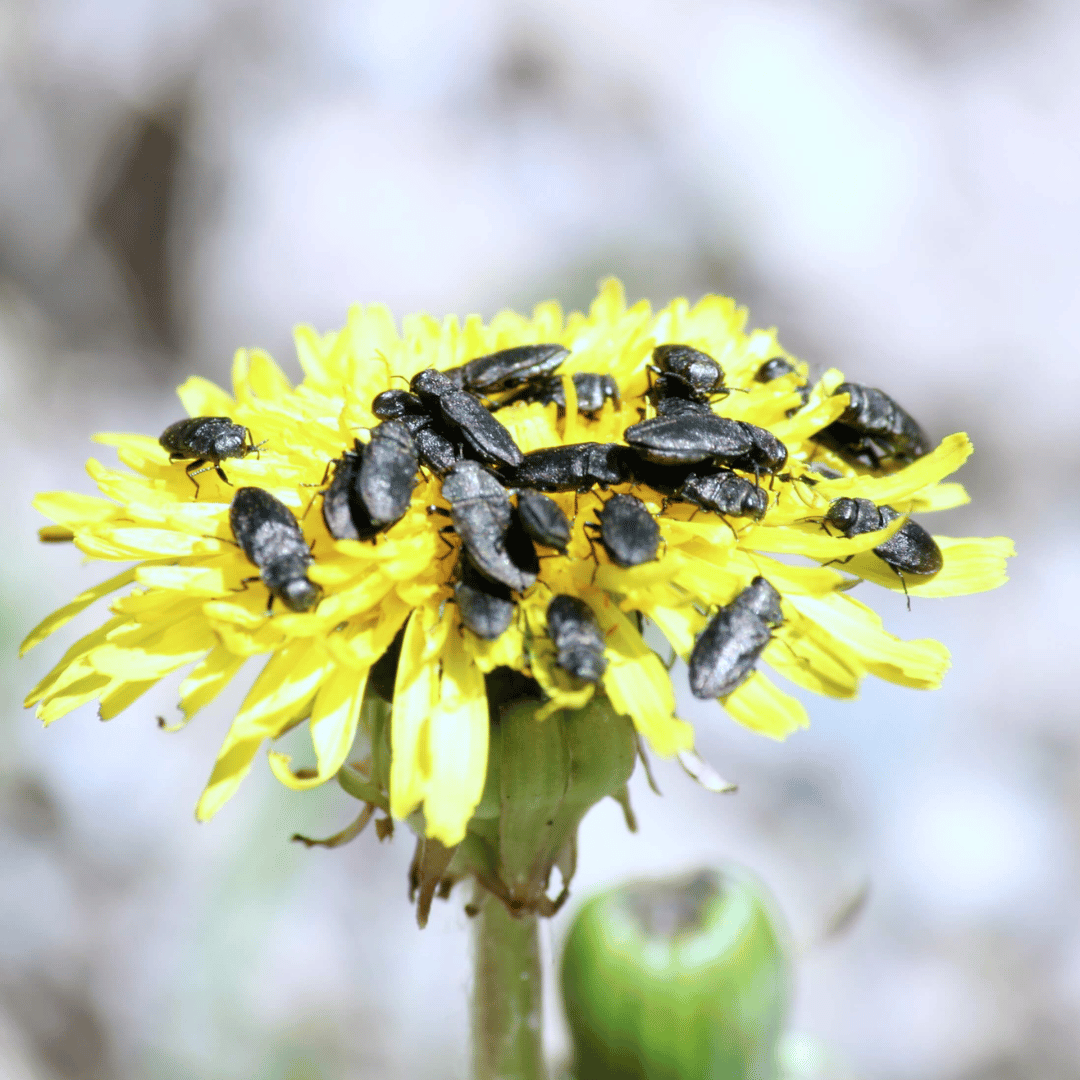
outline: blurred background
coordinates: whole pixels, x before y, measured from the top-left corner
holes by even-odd
[[[943,638],[956,666],[932,695],[871,682],[858,703],[810,702],[814,727],[777,746],[741,730],[715,707],[683,697],[704,753],[741,791],[714,796],[660,764],[661,799],[635,776],[636,837],[610,802],[585,822],[575,902],[601,883],[734,857],[754,868],[779,897],[801,955],[794,1026],[830,1049],[837,1076],[899,1080],[1049,1080],[1080,1076],[1080,762],[1075,682],[1078,498],[1076,327],[1080,240],[1080,9],[1070,0],[555,0],[174,0],[4,0],[0,5],[0,445],[9,512],[0,518],[4,712],[0,741],[0,1076],[5,1080],[465,1078],[469,929],[457,896],[419,933],[405,898],[409,837],[379,845],[372,833],[334,853],[289,845],[292,831],[327,834],[350,820],[354,804],[334,787],[297,797],[259,767],[213,825],[196,827],[191,812],[241,690],[179,736],[160,733],[154,714],[174,715],[173,683],[106,726],[87,707],[45,732],[19,702],[60,653],[57,640],[16,664],[13,649],[33,623],[106,572],[35,542],[34,490],[91,487],[82,469],[94,430],[158,431],[182,414],[172,390],[191,372],[224,381],[236,345],[264,345],[295,375],[291,325],[341,326],[350,301],[386,300],[396,312],[493,312],[555,296],[569,307],[587,304],[601,276],[621,275],[631,299],[727,292],[818,370],[836,363],[857,381],[886,387],[938,437],[966,428],[978,451],[961,476],[975,502],[932,522],[936,532],[1014,535],[1021,554],[1004,591],[945,602],[873,597],[894,633]],[[829,932],[839,912],[868,886],[869,902],[841,935]],[[551,995],[551,1052],[564,1052],[566,1033]],[[549,928],[556,953],[568,920],[565,910]]]

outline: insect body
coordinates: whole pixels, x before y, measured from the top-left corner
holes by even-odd
[[[570,491],[585,492],[597,484],[602,488],[624,482],[630,477],[625,460],[625,447],[615,444],[581,443],[539,449],[526,454],[520,466],[507,472],[510,482],[517,486],[552,492]]]
[[[587,416],[594,416],[601,411],[606,400],[611,399],[617,409],[620,405],[621,398],[617,382],[611,375],[586,372],[575,372],[572,376],[577,402],[577,411]],[[526,386],[500,403],[500,407],[517,401],[538,402],[545,405],[556,403],[559,417],[565,414],[566,399],[562,376],[554,375]]]
[[[883,391],[853,383],[841,383],[832,395],[849,394],[849,404],[839,418],[814,435],[813,439],[832,450],[849,464],[862,465],[877,470],[887,463],[902,465],[921,457],[931,449],[929,439],[916,420]]]
[[[513,388],[554,372],[570,351],[557,343],[542,343],[508,348],[473,360],[443,372],[455,388],[482,393],[492,393]]]
[[[720,470],[714,473],[689,476],[676,491],[675,499],[693,504],[704,509],[727,515],[749,517],[756,521],[763,518],[768,508],[768,496],[766,490],[729,470]]]
[[[618,494],[607,500],[598,516],[601,541],[611,561],[618,566],[626,568],[642,564],[655,558],[660,536],[659,526],[642,501],[633,495]]]
[[[520,566],[507,551],[507,534],[512,522],[513,510],[508,493],[494,476],[476,462],[464,458],[457,463],[443,482],[442,493],[450,504],[454,529],[461,538],[466,554],[480,573],[517,591],[523,591],[536,581],[536,573]]]
[[[872,551],[894,570],[903,583],[905,573],[926,577],[932,576],[940,571],[943,565],[943,557],[940,549],[930,534],[914,521],[909,520],[891,537]],[[881,529],[901,516],[893,507],[885,505],[878,507],[870,500],[844,497],[831,502],[824,521],[835,525],[847,538]]]
[[[437,475],[442,476],[447,474],[461,455],[445,424],[428,410],[420,399],[407,391],[394,389],[379,393],[372,402],[372,412],[382,420],[396,419],[405,424],[413,438],[419,460]]]
[[[549,497],[533,490],[527,489],[518,492],[517,515],[526,533],[535,542],[555,549],[565,554],[571,535],[571,527],[569,521],[559,505]]]
[[[260,488],[242,487],[236,491],[230,509],[230,523],[235,538],[249,560],[259,569],[261,579],[270,591],[272,600],[277,597],[293,612],[309,611],[318,601],[320,589],[305,576],[312,557],[299,525],[291,511],[271,494]]]
[[[360,498],[357,483],[362,460],[363,446],[357,441],[355,450],[348,450],[335,462],[331,482],[322,494],[322,513],[327,529],[335,539],[363,540],[375,535],[379,529],[371,520]]]
[[[662,400],[670,398],[706,403],[713,394],[728,394],[732,391],[725,385],[725,375],[719,363],[706,353],[683,344],[662,344],[653,349],[651,371],[656,373],[657,377],[651,388],[652,399],[658,407]]]
[[[646,460],[661,464],[691,464],[712,458],[724,462],[747,457],[754,452],[754,446],[744,424],[712,413],[689,412],[685,414],[654,417],[628,427],[624,434],[627,443]]]
[[[242,458],[259,449],[253,442],[249,428],[234,423],[227,417],[196,417],[179,421],[168,426],[159,438],[160,445],[170,453],[170,461],[194,459],[184,470],[194,484],[198,497],[199,485],[194,476],[213,469],[224,483],[230,483],[219,462],[228,458]]]
[[[584,601],[570,595],[560,594],[553,598],[547,609],[548,634],[557,649],[556,663],[570,674],[584,681],[597,683],[606,669],[607,662],[604,656],[604,640],[594,613]]]
[[[782,357],[775,357],[764,362],[755,374],[755,381],[762,383],[768,383],[789,374],[797,374],[797,370],[789,361]],[[801,382],[797,388],[801,401],[800,405],[787,411],[787,416],[792,416],[808,403],[811,391],[809,383]]]
[[[394,419],[379,424],[372,430],[370,442],[364,447],[358,478],[360,496],[373,524],[384,528],[398,521],[408,510],[412,492],[415,486],[418,461],[415,444],[406,424]]]
[[[454,587],[454,594],[464,625],[478,636],[486,640],[498,638],[508,627],[513,617],[514,605],[509,588],[501,583],[493,581],[478,572],[467,559],[462,559],[458,571],[458,581]]]
[[[480,402],[473,394],[456,388],[448,377],[433,369],[427,369],[414,376],[410,383],[410,389],[433,414],[438,412],[444,422],[476,458],[487,463],[512,467],[520,464],[523,456],[509,432]]]
[[[764,578],[759,576],[730,603],[716,613],[696,640],[689,661],[689,675],[692,692],[701,699],[722,697],[732,692],[748,678],[771,638],[771,630],[783,622],[779,592]]]
[[[744,421],[736,421],[750,442],[750,449],[744,454],[726,459],[727,463],[735,467],[754,472],[756,477],[760,472],[775,473],[787,462],[787,449],[783,442],[766,429]]]

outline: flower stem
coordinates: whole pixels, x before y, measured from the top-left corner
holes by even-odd
[[[475,1069],[475,1080],[546,1080],[542,1034],[542,983],[537,915],[527,911],[514,918],[495,897],[486,894],[476,919],[476,962],[473,1009]]]

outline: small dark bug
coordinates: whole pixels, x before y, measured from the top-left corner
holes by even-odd
[[[482,393],[492,393],[516,387],[555,371],[570,351],[555,342],[511,347],[471,360],[464,364],[443,372],[456,388]]]
[[[596,484],[602,488],[627,481],[630,475],[625,460],[626,448],[616,444],[581,443],[539,449],[526,454],[520,466],[512,470],[507,470],[509,481],[515,486],[550,492],[570,491],[587,492]]]
[[[712,415],[712,409],[709,403],[685,398],[666,396],[656,401],[655,405],[658,416],[672,416],[693,413]],[[644,416],[644,410],[640,410],[639,414]]]
[[[406,424],[396,420],[387,420],[372,428],[370,441],[364,448],[358,478],[360,496],[373,523],[384,528],[398,521],[409,508],[412,492],[415,487],[418,462],[415,444]]]
[[[328,531],[336,539],[365,540],[377,534],[378,528],[372,521],[360,497],[358,486],[358,479],[362,461],[363,445],[357,440],[354,450],[347,450],[333,464],[333,475],[329,485],[322,493],[322,515]]]
[[[195,486],[197,499],[199,488],[194,476],[213,469],[224,483],[230,483],[219,462],[228,458],[242,458],[253,452],[257,453],[264,443],[254,444],[249,428],[234,423],[227,417],[214,416],[185,419],[169,425],[159,438],[159,444],[170,453],[170,462],[195,458],[184,470]]]
[[[910,519],[893,536],[873,550],[899,577],[906,590],[905,573],[926,577],[933,576],[943,568],[943,555],[930,533]],[[843,497],[833,501],[830,505],[824,521],[835,526],[848,538],[885,528],[889,523],[902,516],[892,506],[885,505],[878,507],[870,500]]]
[[[508,493],[499,481],[478,463],[467,459],[457,462],[442,484],[442,493],[450,504],[453,527],[461,539],[467,556],[480,573],[517,591],[523,591],[536,581],[536,573],[522,568],[508,553],[506,540],[513,518],[513,510]]]
[[[517,514],[525,531],[534,542],[553,548],[565,554],[571,535],[570,523],[560,506],[549,497],[531,489],[525,489],[518,492],[517,507]]]
[[[651,388],[652,400],[656,403],[665,398],[678,398],[704,402],[714,395],[731,393],[731,389],[725,386],[725,375],[719,363],[706,353],[683,344],[663,344],[654,348],[652,356],[653,363],[649,369],[658,375]]]
[[[560,594],[553,598],[547,609],[548,634],[557,649],[556,663],[570,674],[581,680],[592,683],[598,682],[606,669],[607,662],[604,656],[604,640],[595,615],[592,610],[585,602],[574,596]]]
[[[611,399],[617,409],[620,405],[621,399],[618,384],[611,375],[585,372],[577,372],[572,375],[577,401],[577,411],[587,416],[594,416],[601,411],[606,400]],[[562,377],[557,374],[523,388],[500,403],[499,408],[518,401],[537,402],[545,405],[556,404],[559,417],[565,414],[566,400]]]
[[[789,361],[782,357],[775,357],[764,362],[755,374],[755,381],[762,383],[768,383],[789,374],[797,374],[797,370]],[[792,416],[808,403],[811,391],[809,383],[803,382],[797,387],[801,400],[801,405],[787,411],[787,416]]]
[[[714,473],[689,476],[674,494],[676,500],[690,503],[707,510],[726,515],[748,517],[756,521],[763,518],[768,508],[768,497],[764,489],[733,472],[726,470],[721,470]]]
[[[473,394],[456,388],[445,375],[433,369],[427,369],[414,376],[410,383],[410,388],[433,414],[438,409],[443,421],[453,430],[454,437],[461,439],[475,457],[487,463],[514,467],[520,464],[523,456],[509,432],[480,402]]]
[[[458,580],[454,587],[454,594],[464,625],[478,636],[486,640],[495,640],[508,628],[513,618],[515,606],[509,589],[504,584],[493,581],[476,571],[468,559],[462,559],[458,568]]]
[[[309,611],[318,602],[320,588],[307,579],[306,572],[313,558],[293,513],[282,503],[265,490],[254,487],[242,487],[236,491],[230,507],[230,522],[235,538],[249,560],[259,569],[261,579],[271,593],[270,606],[276,596],[293,612]]]
[[[746,681],[771,638],[771,630],[783,622],[780,593],[764,578],[759,576],[730,603],[716,613],[697,638],[689,660],[689,675],[692,692],[699,698],[706,699],[726,696]]]
[[[396,419],[405,424],[413,438],[420,461],[437,475],[443,476],[447,474],[461,455],[442,420],[433,416],[418,397],[404,390],[392,389],[378,394],[372,402],[372,412],[382,420]]]
[[[746,457],[753,452],[754,446],[744,424],[737,421],[707,413],[693,413],[671,416],[658,416],[627,427],[624,436],[627,443],[646,460],[662,464],[691,464],[712,458],[725,462]]]
[[[918,423],[894,400],[881,390],[852,383],[841,383],[832,395],[849,394],[850,402],[838,419],[811,437],[851,464],[860,465],[876,470],[887,464],[904,465],[920,457],[931,450],[929,439]]]
[[[601,541],[610,559],[616,565],[626,569],[655,559],[660,537],[660,531],[658,523],[641,500],[630,494],[618,494],[607,500],[598,515],[599,527],[590,523],[592,528],[599,528]]]

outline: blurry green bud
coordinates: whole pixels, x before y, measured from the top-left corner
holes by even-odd
[[[706,871],[676,880],[631,884],[607,892],[589,901],[574,919],[563,955],[562,980],[564,1003],[573,1040],[575,1080],[772,1080],[777,1076],[776,1051],[788,1000],[788,964],[781,941],[783,935],[763,887],[740,868],[727,867],[722,871]]]

